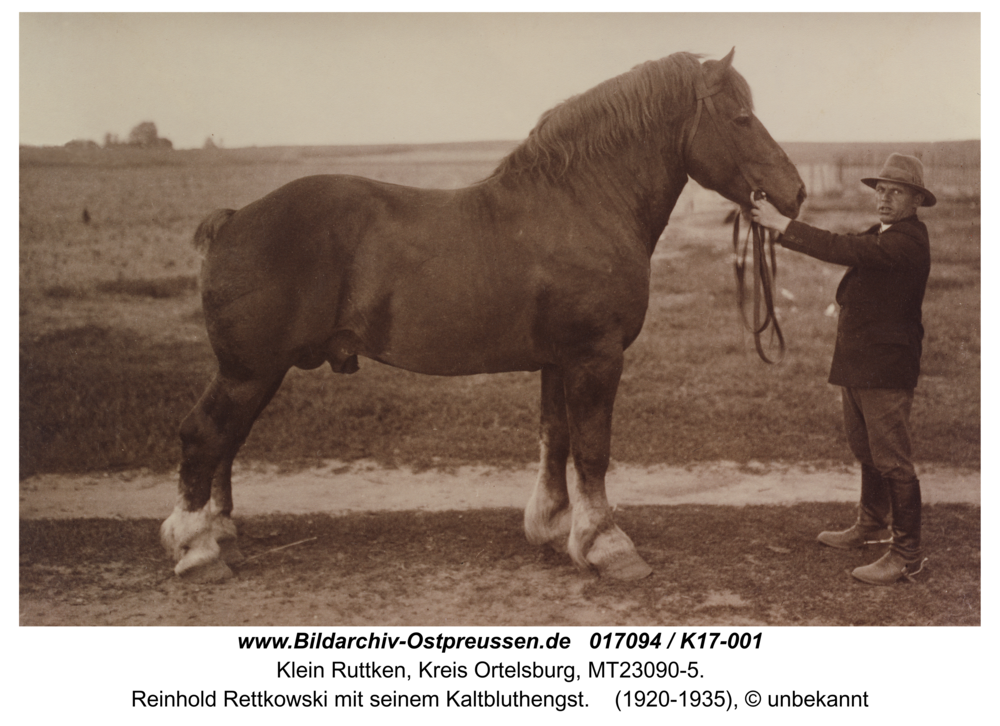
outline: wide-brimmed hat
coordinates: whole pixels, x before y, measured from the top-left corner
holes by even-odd
[[[893,153],[887,159],[877,177],[863,178],[860,182],[874,189],[880,181],[898,183],[914,188],[925,196],[920,206],[929,207],[934,206],[937,202],[935,195],[923,186],[923,164],[915,157],[901,154]]]

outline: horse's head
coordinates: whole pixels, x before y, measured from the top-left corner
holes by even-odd
[[[806,195],[803,182],[787,156],[752,112],[752,99],[747,82],[731,67],[735,48],[722,61],[706,61],[701,68],[701,77],[696,82],[696,109],[689,121],[684,139],[684,154],[687,173],[700,184],[745,207],[753,192],[762,191],[780,212],[792,218],[796,217]]]

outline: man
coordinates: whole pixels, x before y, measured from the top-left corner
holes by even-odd
[[[889,551],[874,563],[854,569],[852,576],[866,583],[884,585],[910,578],[922,569],[920,485],[912,465],[909,420],[914,389],[917,383],[923,336],[921,307],[930,267],[929,241],[926,226],[916,218],[917,208],[934,206],[936,197],[924,187],[922,163],[914,157],[891,153],[878,176],[860,180],[875,190],[876,210],[880,223],[859,235],[837,235],[785,218],[767,200],[755,201],[750,213],[754,221],[781,233],[781,245],[824,261],[849,266],[835,294],[840,308],[836,341],[829,382],[841,387],[846,434],[850,448],[861,465],[861,493],[857,521],[846,531],[820,533],[821,544],[848,550],[891,540]]]

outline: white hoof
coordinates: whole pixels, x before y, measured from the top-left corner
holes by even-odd
[[[648,576],[652,571],[648,564],[639,556],[635,547],[630,538],[616,525],[614,528],[598,535],[586,555],[587,564],[596,568],[602,577],[624,580],[636,580]]]
[[[213,516],[210,504],[201,510],[194,512],[185,511],[179,505],[161,527],[161,542],[169,554],[177,563],[174,570],[177,575],[196,582],[209,582],[222,580],[232,576],[232,571],[223,559],[223,551],[216,537],[222,535],[224,542],[232,542],[232,547],[226,549],[235,550],[235,526],[226,518]]]
[[[175,574],[189,582],[198,583],[207,583],[223,581],[232,577],[233,573],[229,566],[219,558],[206,559],[196,563],[180,561],[175,568]]]

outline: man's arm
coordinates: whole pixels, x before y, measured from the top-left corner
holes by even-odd
[[[884,268],[917,265],[925,255],[926,239],[920,224],[899,223],[882,234],[842,235],[819,229],[785,217],[765,199],[754,201],[749,213],[753,221],[781,233],[779,241],[786,248],[803,253],[826,262],[848,266],[863,266]]]

